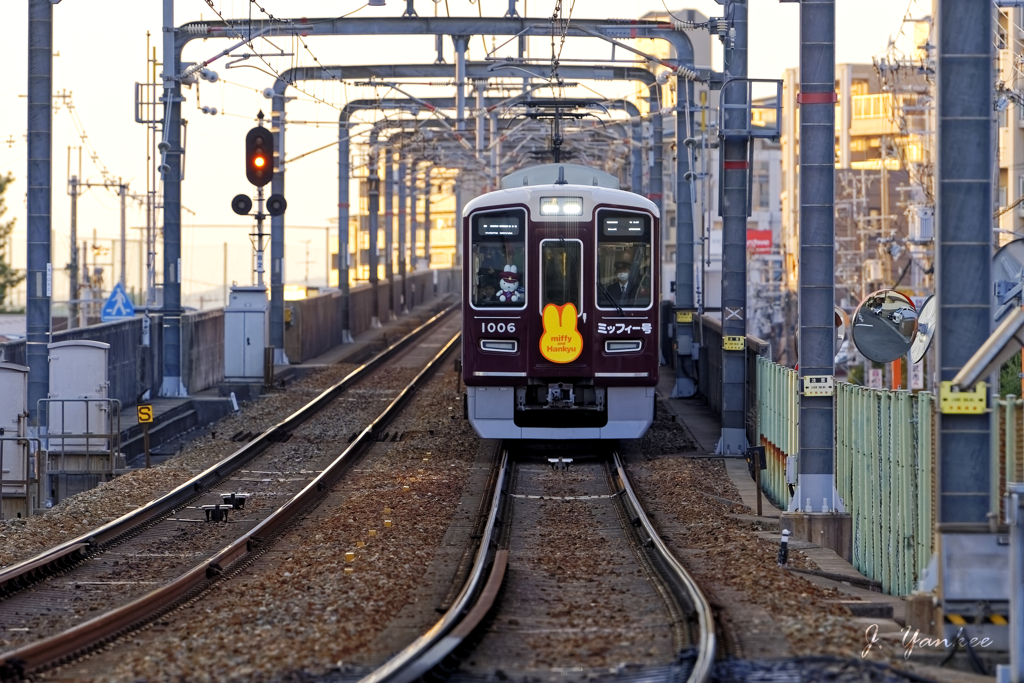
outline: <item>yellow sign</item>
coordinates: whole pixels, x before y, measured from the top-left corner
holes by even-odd
[[[944,414],[976,414],[985,413],[987,409],[987,386],[985,382],[978,382],[974,391],[963,391],[957,392],[952,390],[952,382],[943,380],[940,384],[940,412]]]
[[[741,336],[723,336],[723,350],[740,351],[744,350],[745,344],[745,337]]]
[[[693,311],[682,311],[680,310],[675,312],[676,318],[676,323],[692,323],[693,319]]]
[[[574,304],[568,303],[561,306],[549,304],[544,308],[542,316],[543,324],[543,332],[540,339],[540,350],[543,357],[548,360],[555,363],[569,363],[577,359],[582,352],[583,342],[582,336],[577,329],[577,310]]]
[[[137,407],[138,423],[149,423],[153,422],[153,409],[152,405],[138,405]]]

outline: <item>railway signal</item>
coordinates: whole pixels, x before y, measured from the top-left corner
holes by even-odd
[[[258,187],[263,187],[271,181],[273,174],[273,161],[274,142],[272,133],[268,129],[258,126],[247,132],[245,146],[246,162],[246,176],[250,183]]]
[[[256,218],[256,232],[251,234],[256,251],[257,284],[263,286],[263,258],[266,235],[263,230],[263,221],[268,216],[281,216],[288,206],[285,198],[280,194],[273,194],[265,200],[263,187],[270,182],[273,176],[273,165],[274,139],[272,133],[263,126],[264,113],[260,111],[257,115],[260,124],[248,132],[245,140],[246,168],[246,178],[257,188],[255,213],[250,213],[253,207],[253,200],[246,194],[236,195],[231,201],[231,207],[234,213],[244,216],[251,215]]]

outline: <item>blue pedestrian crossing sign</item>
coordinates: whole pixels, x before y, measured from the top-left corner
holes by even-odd
[[[134,306],[127,295],[123,286],[121,283],[117,283],[103,307],[101,313],[101,320],[104,322],[109,322],[126,319],[133,318],[135,314]]]

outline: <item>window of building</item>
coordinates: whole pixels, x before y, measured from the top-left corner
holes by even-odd
[[[597,306],[602,309],[613,310],[620,308],[638,308],[645,309],[651,307],[651,254],[652,250],[650,217],[644,214],[611,212],[599,212],[598,221]]]
[[[766,173],[760,173],[755,178],[756,202],[757,209],[768,209],[770,206],[770,186],[769,175]]]
[[[526,218],[524,210],[474,214],[472,218],[471,249],[472,268],[471,285],[471,304],[476,308],[500,307],[524,309],[526,303],[525,272],[526,263],[525,246]]]

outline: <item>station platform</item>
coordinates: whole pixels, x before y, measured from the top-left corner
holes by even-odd
[[[319,368],[342,363],[361,363],[411,331],[437,313],[453,303],[455,294],[438,298],[414,308],[410,312],[383,323],[382,327],[367,330],[355,337],[352,343],[338,346],[301,364],[274,365],[274,385],[286,385]],[[233,403],[231,397],[220,395],[220,389],[215,386],[186,397],[174,398],[158,397],[149,402],[153,408],[153,421],[150,425],[150,454],[158,457],[176,454],[187,433],[215,422],[235,410],[238,399]],[[121,449],[130,468],[141,466],[144,458],[144,445],[143,426],[138,422],[137,409],[133,406],[121,410]]]

